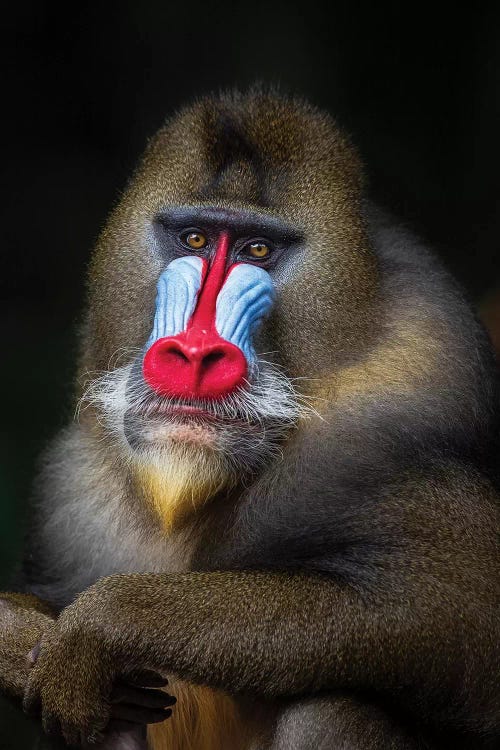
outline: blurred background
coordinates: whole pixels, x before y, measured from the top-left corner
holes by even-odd
[[[244,88],[257,80],[281,85],[284,91],[301,94],[335,114],[357,144],[366,162],[372,194],[424,235],[465,287],[475,305],[481,305],[491,326],[500,329],[496,292],[500,284],[500,4],[483,2],[460,9],[459,5],[408,3],[306,3],[257,1],[239,6],[226,0],[215,3],[114,0],[91,4],[23,1],[2,6],[3,104],[2,166],[3,170],[0,348],[4,359],[1,369],[2,419],[0,462],[0,586],[6,586],[20,554],[24,522],[37,454],[57,428],[72,417],[71,384],[86,268],[92,245],[148,139],[172,111],[199,94],[232,86]]]

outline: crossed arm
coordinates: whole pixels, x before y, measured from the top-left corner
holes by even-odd
[[[250,692],[265,696],[292,695],[342,687],[357,689],[382,687],[396,692],[406,684],[425,690],[428,697],[446,694],[458,703],[453,707],[466,715],[474,701],[482,702],[481,679],[473,680],[473,670],[482,666],[462,630],[458,613],[455,622],[438,618],[437,608],[426,612],[410,595],[388,614],[383,602],[364,603],[356,592],[322,577],[247,572],[241,573],[193,573],[163,576],[147,574],[105,577],[87,590],[61,614],[56,624],[43,635],[41,652],[28,677],[24,700],[27,711],[41,704],[43,721],[47,730],[61,730],[70,744],[93,738],[106,727],[110,717],[109,698],[118,675],[146,669],[164,673],[171,672],[190,680],[237,692]],[[468,683],[473,692],[466,696],[453,695],[453,683],[458,678]]]
[[[54,620],[32,598],[8,602],[0,612],[0,687],[23,696],[26,710],[40,708],[45,729],[61,731],[71,745],[97,737],[108,725],[112,713],[111,696],[121,676],[149,670],[224,689],[232,693],[251,693],[264,697],[290,696],[337,689],[382,691],[440,722],[448,721],[484,731],[500,728],[500,625],[498,615],[498,542],[492,527],[477,542],[475,524],[490,523],[480,507],[471,500],[470,510],[460,508],[444,530],[422,525],[430,508],[421,508],[422,518],[412,517],[411,529],[424,529],[423,536],[408,533],[409,525],[401,525],[397,547],[370,555],[370,585],[344,584],[330,576],[259,571],[116,575],[103,578],[86,590]],[[41,638],[41,649],[35,665],[19,668],[20,660]],[[17,669],[15,684],[9,684],[8,671],[13,664]],[[6,615],[14,606],[17,622]],[[454,528],[455,519],[461,519],[462,528]]]

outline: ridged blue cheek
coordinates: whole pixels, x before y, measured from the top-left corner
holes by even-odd
[[[235,266],[230,272],[218,296],[216,306],[216,329],[220,336],[239,347],[243,352],[249,364],[255,362],[255,353],[252,343],[252,337],[262,321],[268,314],[274,302],[275,296],[275,289],[270,275],[263,269],[257,266],[242,263]]]
[[[156,308],[152,333],[147,344],[148,349],[157,340],[164,337],[176,335],[185,330],[195,307],[198,292],[201,285],[203,262],[201,258],[193,256],[185,256],[172,261],[160,276],[157,286]]]

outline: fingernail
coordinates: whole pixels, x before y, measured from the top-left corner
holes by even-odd
[[[28,654],[28,662],[29,662],[31,666],[35,664],[40,652],[41,646],[39,641],[31,650]]]

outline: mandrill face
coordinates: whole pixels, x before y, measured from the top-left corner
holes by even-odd
[[[177,116],[155,137],[127,191],[103,233],[93,258],[83,371],[105,371],[87,390],[96,429],[104,429],[104,438],[128,463],[137,488],[151,499],[167,526],[186,513],[186,496],[191,507],[258,470],[275,455],[285,434],[310,412],[316,382],[334,382],[336,369],[352,360],[369,336],[377,292],[377,272],[359,213],[361,174],[355,153],[329,118],[302,104],[259,94],[203,100]],[[111,367],[118,356],[125,365]]]

